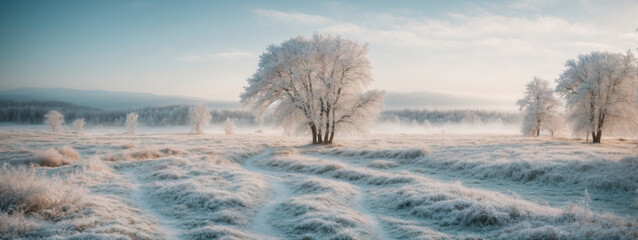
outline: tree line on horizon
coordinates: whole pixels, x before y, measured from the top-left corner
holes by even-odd
[[[71,103],[55,101],[26,101],[0,100],[0,122],[9,122],[25,124],[42,124],[45,120],[45,114],[52,110],[56,110],[62,114],[67,122],[82,118],[87,124],[94,125],[103,125],[107,126],[122,125],[125,123],[127,114],[131,112],[138,114],[138,122],[146,126],[184,126],[189,124],[189,110],[192,105],[177,105],[146,107],[134,109],[106,110],[76,105]],[[210,111],[212,123],[222,123],[227,119],[233,119],[234,122],[241,125],[249,125],[256,124],[255,117],[249,112],[240,110],[214,109]]]
[[[86,124],[92,125],[115,126],[125,125],[127,113],[134,112],[138,114],[138,122],[143,125],[156,127],[169,126],[184,126],[189,125],[189,108],[193,105],[181,105],[146,107],[137,109],[105,110],[81,106],[70,103],[54,101],[26,101],[0,100],[0,122],[7,122],[23,124],[42,124],[46,121],[45,114],[52,110],[56,110],[63,115],[65,122],[70,123],[77,119],[83,118]],[[404,124],[417,123],[424,126],[463,123],[491,123],[520,124],[522,114],[514,112],[474,109],[451,109],[445,110],[407,109],[390,109],[382,111],[377,117],[376,122]],[[247,126],[260,124],[252,113],[244,110],[226,110],[212,109],[210,123],[215,124],[224,123],[226,119],[232,119],[234,123],[240,126]],[[273,124],[273,116],[266,115],[260,123],[268,125]]]

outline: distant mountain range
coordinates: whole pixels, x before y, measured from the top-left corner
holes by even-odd
[[[121,109],[136,108],[152,106],[160,106],[180,104],[186,104],[203,103],[214,109],[231,109],[240,108],[241,106],[238,102],[224,101],[215,101],[197,98],[178,96],[166,96],[147,93],[127,92],[121,92],[102,90],[85,90],[62,88],[38,88],[27,87],[0,91],[0,99],[22,101],[59,101],[72,103],[78,105],[106,109]]]
[[[0,90],[0,99],[22,101],[59,101],[72,103],[78,105],[104,109],[126,109],[153,106],[160,106],[180,104],[186,104],[203,103],[214,109],[238,109],[242,106],[238,102],[226,101],[216,101],[190,97],[157,95],[148,93],[124,92],[101,90],[85,90],[62,88],[39,88],[26,87],[8,90]],[[474,109],[507,110],[511,111],[515,109],[513,100],[486,97],[470,96],[450,93],[428,92],[416,92],[408,93],[388,92],[385,102],[385,109],[401,109],[405,108],[420,109]]]

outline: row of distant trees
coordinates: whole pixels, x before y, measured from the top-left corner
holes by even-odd
[[[203,127],[209,125],[212,118],[211,112],[209,108],[202,104],[198,104],[190,107],[188,114],[191,131],[199,134],[203,134]],[[61,125],[65,122],[63,114],[55,110],[50,110],[48,113],[44,114],[44,123],[50,127],[51,131],[56,132],[61,131],[65,128]],[[127,133],[132,135],[136,134],[136,130],[139,116],[136,112],[129,112],[126,116],[125,124]],[[73,121],[73,126],[75,134],[81,134],[83,131],[83,127],[86,119],[80,118]],[[233,122],[229,117],[224,121],[224,126],[226,134],[234,134],[235,130],[235,126]]]
[[[456,109],[444,110],[410,109],[404,109],[400,110],[387,110],[380,113],[377,120],[381,122],[398,123],[414,123],[425,126],[447,124],[476,124],[491,123],[514,124],[520,124],[521,120],[521,114],[513,112],[507,112],[491,110],[482,110],[478,109],[460,110]]]
[[[97,125],[123,125],[127,118],[127,114],[134,111],[138,116],[138,122],[146,126],[180,126],[189,125],[189,110],[192,105],[178,105],[147,107],[135,109],[109,110],[105,110],[81,106],[65,102],[47,101],[22,101],[0,100],[0,122],[8,122],[34,124],[42,124],[45,120],[45,114],[51,110],[55,110],[61,113],[67,122],[73,121],[75,119],[84,119],[86,124]],[[219,110],[215,109],[210,111],[211,118],[210,122],[216,124],[222,123],[227,119],[231,119],[239,125],[251,125],[256,124],[254,115],[247,111],[235,110]]]
[[[593,143],[600,143],[604,132],[614,131],[635,132],[638,128],[638,68],[636,60],[630,50],[625,53],[595,52],[587,54],[581,54],[577,58],[566,61],[564,71],[555,81],[557,86],[552,90],[549,81],[536,77],[526,85],[525,96],[516,103],[524,114],[522,131],[524,135],[538,136],[542,130],[548,130],[552,133],[563,126],[568,125],[573,135],[591,137]],[[555,92],[564,102],[565,112],[561,111],[561,101],[556,97]]]
[[[45,120],[45,114],[52,110],[56,110],[62,114],[66,122],[72,122],[76,119],[84,119],[83,124],[98,125],[125,125],[128,113],[133,112],[138,115],[137,123],[147,126],[184,126],[190,124],[189,110],[192,105],[180,105],[156,107],[150,107],[128,110],[104,110],[80,106],[64,102],[43,102],[39,101],[31,102],[23,102],[0,100],[0,122],[8,122],[34,124],[42,124]],[[521,124],[521,113],[477,109],[471,110],[438,110],[416,109],[402,109],[400,110],[386,110],[381,112],[376,120],[380,122],[411,124],[416,123],[423,126],[444,124],[465,123],[473,124],[478,123],[490,123]],[[274,122],[274,118],[271,114],[264,116],[261,122],[257,122],[253,114],[247,111],[237,110],[210,110],[210,124],[221,124],[230,119],[239,126],[251,126],[261,124],[270,125]]]

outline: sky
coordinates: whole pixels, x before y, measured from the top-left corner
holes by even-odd
[[[328,32],[369,44],[374,81],[370,87],[398,93],[432,92],[447,93],[463,96],[499,98],[509,102],[521,97],[526,83],[536,76],[552,81],[564,70],[564,61],[592,51],[635,52],[638,47],[638,0],[616,1],[565,1],[543,0],[500,1],[100,1],[0,1],[0,90],[23,87],[99,89],[197,97],[214,100],[238,101],[246,81],[256,70],[259,58],[269,44],[277,44],[299,35],[311,36],[313,32]]]

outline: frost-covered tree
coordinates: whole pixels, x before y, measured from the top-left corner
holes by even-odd
[[[630,50],[626,53],[594,52],[587,54],[580,54],[577,59],[570,59],[565,64],[566,68],[557,80],[556,90],[566,101],[567,117],[574,135],[591,134],[593,143],[600,143],[603,132],[617,130],[628,132],[636,129],[638,116],[637,93],[638,78],[636,62]]]
[[[235,126],[233,122],[230,118],[227,118],[225,122],[224,121],[224,125],[225,133],[228,135],[233,135],[235,132]]]
[[[553,89],[549,87],[549,82],[538,77],[534,77],[534,79],[526,85],[525,96],[516,103],[524,114],[523,120],[522,133],[527,136],[539,136],[541,131],[549,121],[554,119],[557,115],[556,109],[558,108],[559,103],[553,92]]]
[[[564,136],[568,129],[566,124],[565,123],[565,119],[562,115],[558,114],[552,114],[543,125],[542,129],[548,131],[553,138],[555,135]]]
[[[127,129],[127,133],[130,134],[136,134],[136,129],[138,117],[138,114],[134,113],[128,113],[126,116],[125,124]]]
[[[189,111],[189,116],[191,128],[192,131],[200,134],[204,133],[203,132],[202,126],[207,126],[209,124],[212,117],[210,111],[210,109],[206,106],[200,103],[191,107]]]
[[[64,116],[59,112],[55,110],[52,110],[43,116],[45,116],[45,124],[47,124],[53,132],[59,131],[62,130],[62,125],[64,122]]]
[[[77,134],[81,134],[83,131],[83,127],[85,123],[85,121],[82,117],[81,119],[75,119],[73,123],[74,132]]]
[[[279,45],[270,45],[265,53],[261,55],[258,69],[248,81],[248,85],[241,95],[241,100],[244,105],[250,105],[260,119],[268,109],[273,109],[276,122],[297,133],[311,133],[313,143],[332,143],[336,131],[365,131],[381,109],[385,92],[374,90],[363,92],[372,81],[370,61],[367,60],[368,46],[333,35],[315,33],[310,40],[300,36],[286,41]]]

